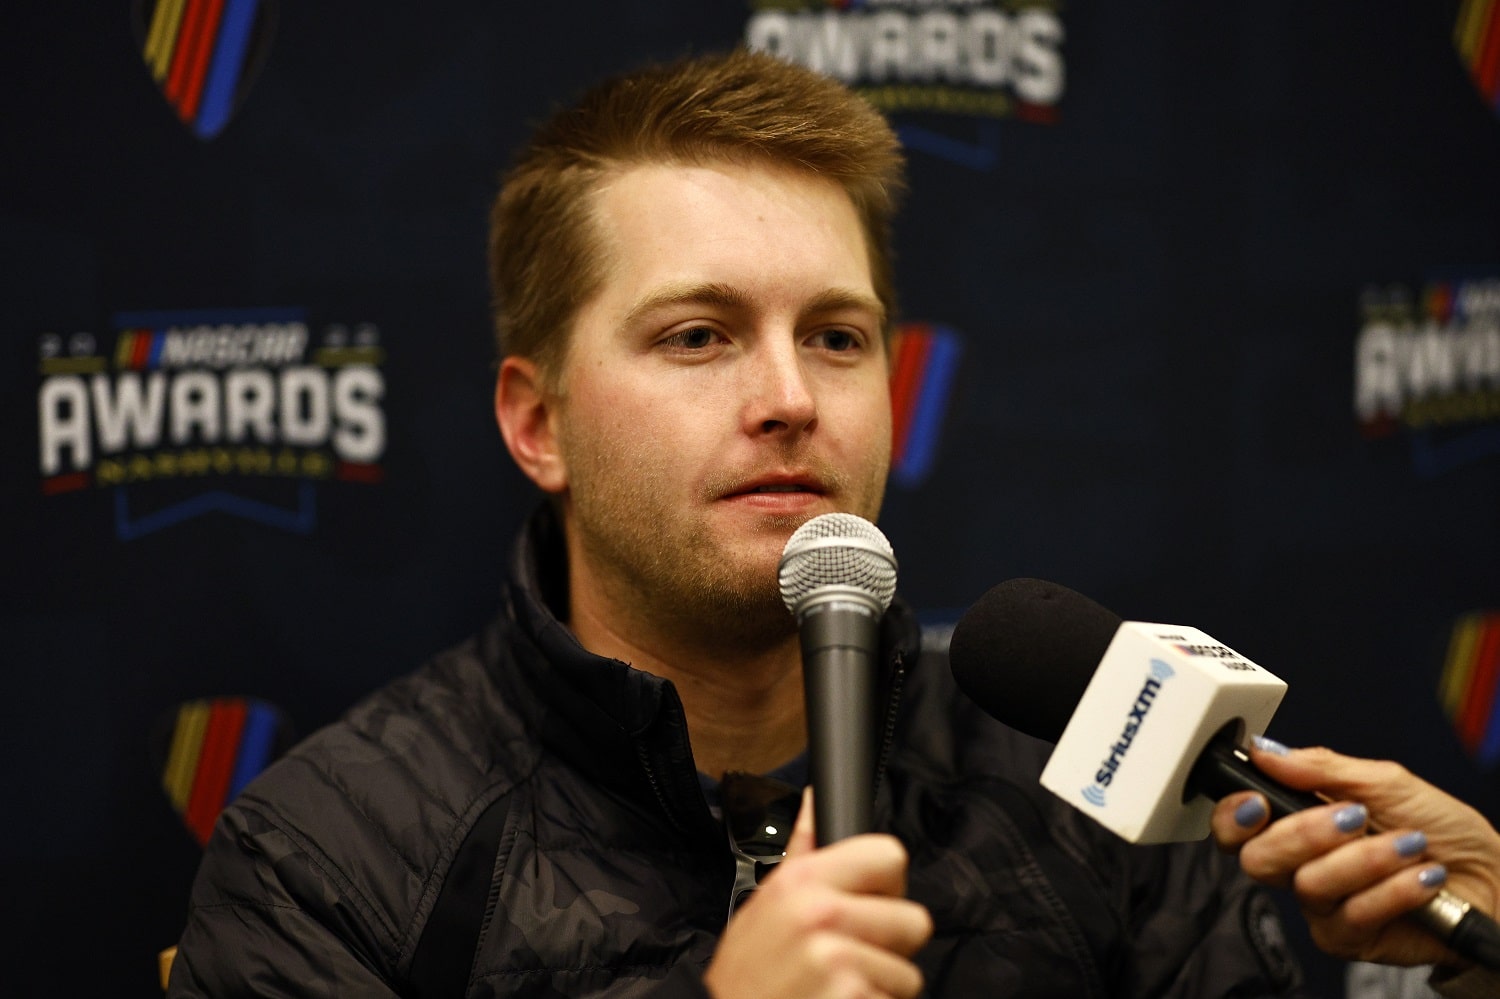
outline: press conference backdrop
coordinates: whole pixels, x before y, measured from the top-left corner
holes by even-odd
[[[902,324],[894,358],[897,458],[883,522],[901,561],[901,587],[931,624],[950,622],[993,583],[1019,575],[1046,577],[1089,594],[1128,617],[1193,624],[1277,672],[1292,685],[1272,735],[1398,759],[1495,816],[1500,734],[1495,712],[1500,633],[1500,11],[1492,0],[1226,4],[1019,0],[642,0],[543,4],[124,0],[11,9],[4,46],[0,433],[3,437],[3,881],[10,918],[1,946],[5,994],[157,994],[153,955],[179,935],[201,840],[223,800],[290,741],[333,719],[351,701],[477,627],[492,613],[510,539],[535,497],[505,456],[489,410],[493,369],[484,263],[485,215],[499,172],[533,123],[588,82],[641,62],[749,42],[846,79],[890,112],[909,151],[912,191],[896,232]],[[1338,995],[1340,969],[1308,953],[1313,980]]]

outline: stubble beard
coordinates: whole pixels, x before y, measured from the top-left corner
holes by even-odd
[[[572,476],[570,527],[610,602],[623,613],[662,633],[708,648],[725,648],[748,654],[770,649],[795,635],[798,626],[780,596],[776,567],[786,539],[812,515],[764,515],[755,538],[723,537],[700,512],[737,484],[730,478],[706,483],[692,511],[673,510],[653,483],[669,479],[645,455],[624,450],[609,454],[590,453],[582,475]],[[833,496],[850,497],[851,475],[821,466],[818,475]],[[879,488],[867,482],[855,487],[864,509],[850,511],[873,519],[878,512]]]

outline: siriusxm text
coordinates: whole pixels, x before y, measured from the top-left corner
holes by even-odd
[[[1157,693],[1162,686],[1161,681],[1148,676],[1131,708],[1121,733],[1109,750],[1108,756],[1104,759],[1095,775],[1095,782],[1101,786],[1109,786],[1153,704]]]

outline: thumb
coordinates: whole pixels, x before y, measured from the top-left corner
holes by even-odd
[[[1274,743],[1269,746],[1263,741],[1251,756],[1253,764],[1269,776],[1290,787],[1315,792],[1329,800],[1349,800],[1364,803],[1375,811],[1398,810],[1404,821],[1418,821],[1424,789],[1430,786],[1396,763],[1346,756],[1322,747],[1288,750]]]
[[[813,790],[810,785],[804,788],[801,804],[794,825],[787,843],[784,859],[789,859],[802,854],[813,852],[816,848],[813,799]]]
[[[1279,782],[1297,790],[1322,792],[1341,797],[1343,783],[1340,763],[1359,762],[1322,748],[1302,749],[1290,749],[1269,739],[1259,739],[1251,750],[1251,759],[1256,768]]]

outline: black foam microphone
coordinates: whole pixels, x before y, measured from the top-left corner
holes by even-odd
[[[787,540],[780,563],[779,580],[783,601],[798,620],[801,642],[811,778],[815,793],[816,840],[822,845],[872,829],[876,745],[874,727],[879,621],[894,595],[897,562],[885,536],[870,522],[850,513],[829,513],[808,520]]]
[[[1132,626],[1107,609],[1068,588],[1040,580],[1018,578],[993,587],[957,622],[949,651],[956,684],[988,714],[1016,729],[1049,742],[1059,743],[1096,676],[1119,660],[1117,638]],[[1213,801],[1243,789],[1265,794],[1273,819],[1326,802],[1322,798],[1281,785],[1255,768],[1238,742],[1238,725],[1220,726],[1214,717],[1204,744],[1188,751],[1188,759],[1175,761],[1186,775],[1179,796],[1183,809],[1199,794]],[[1409,916],[1461,955],[1492,968],[1500,968],[1500,925],[1445,889]],[[1159,681],[1146,710],[1132,705],[1132,737],[1154,725],[1187,726],[1197,720],[1165,703],[1168,680]],[[1053,787],[1058,796],[1101,822],[1099,791],[1089,787],[1076,798]],[[1130,795],[1129,781],[1114,781],[1108,794]],[[1109,760],[1118,763],[1124,754],[1111,753]],[[1145,626],[1159,633],[1172,626]]]

